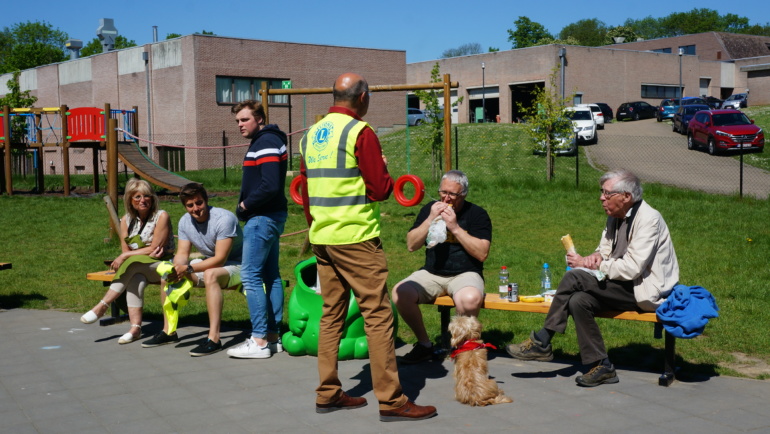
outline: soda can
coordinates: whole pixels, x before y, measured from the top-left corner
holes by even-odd
[[[517,283],[512,283],[508,285],[508,298],[509,302],[518,302],[519,300],[518,285]]]

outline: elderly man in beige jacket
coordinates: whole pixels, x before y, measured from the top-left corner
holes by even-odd
[[[531,333],[530,338],[519,344],[507,345],[506,350],[512,357],[523,360],[549,361],[553,359],[551,339],[556,332],[564,333],[569,315],[573,316],[582,362],[593,367],[589,372],[576,378],[578,385],[590,387],[619,381],[613,365],[609,360],[600,331],[594,318],[595,314],[607,310],[631,310],[654,311],[665,299],[679,280],[679,266],[667,226],[660,213],[642,200],[642,189],[639,179],[627,170],[606,172],[600,179],[602,205],[608,217],[599,246],[591,255],[583,257],[575,253],[567,253],[567,264],[574,269],[567,272],[559,285],[542,329]]]

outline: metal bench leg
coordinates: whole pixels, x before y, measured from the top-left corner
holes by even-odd
[[[448,306],[437,306],[440,313],[441,329],[441,333],[442,347],[446,350],[450,349],[451,343],[450,345],[451,338],[448,329],[449,324],[450,320],[450,316],[452,307]]]
[[[664,373],[659,378],[659,385],[667,387],[671,385],[675,378],[676,367],[675,364],[675,352],[676,338],[667,332],[665,332],[665,354]]]

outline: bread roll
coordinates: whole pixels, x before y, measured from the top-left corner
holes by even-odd
[[[576,253],[576,252],[573,241],[569,233],[566,235],[561,237],[561,241],[567,253]]]

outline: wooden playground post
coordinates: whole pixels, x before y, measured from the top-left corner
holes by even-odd
[[[263,107],[265,114],[264,124],[267,126],[269,117],[269,93],[267,85],[267,81],[262,81],[260,93],[261,97],[261,103]]]
[[[444,144],[445,166],[445,173],[452,169],[451,160],[451,97],[450,93],[451,87],[450,74],[444,74],[443,88],[444,104]]]
[[[43,156],[44,152],[43,135],[42,129],[38,127],[36,133],[36,139],[38,147],[38,151],[35,154],[36,165],[37,169],[35,174],[36,180],[36,184],[39,189],[37,194],[41,194],[45,192],[44,170],[45,162]],[[36,125],[42,126],[42,111],[34,112],[34,117]]]
[[[118,198],[118,157],[117,134],[117,121],[108,116],[107,123],[107,129],[106,133],[107,137],[107,163],[108,185],[108,193],[113,205],[117,210]]]
[[[64,196],[66,197],[70,196],[70,172],[69,149],[69,142],[67,138],[68,134],[67,115],[68,107],[65,105],[61,105],[59,110],[62,135],[62,151],[63,173]]]
[[[12,138],[11,136],[10,109],[7,105],[3,107],[3,119],[4,143],[5,153],[4,151],[5,185],[6,192],[9,196],[13,194],[12,181],[12,174],[11,143]]]

